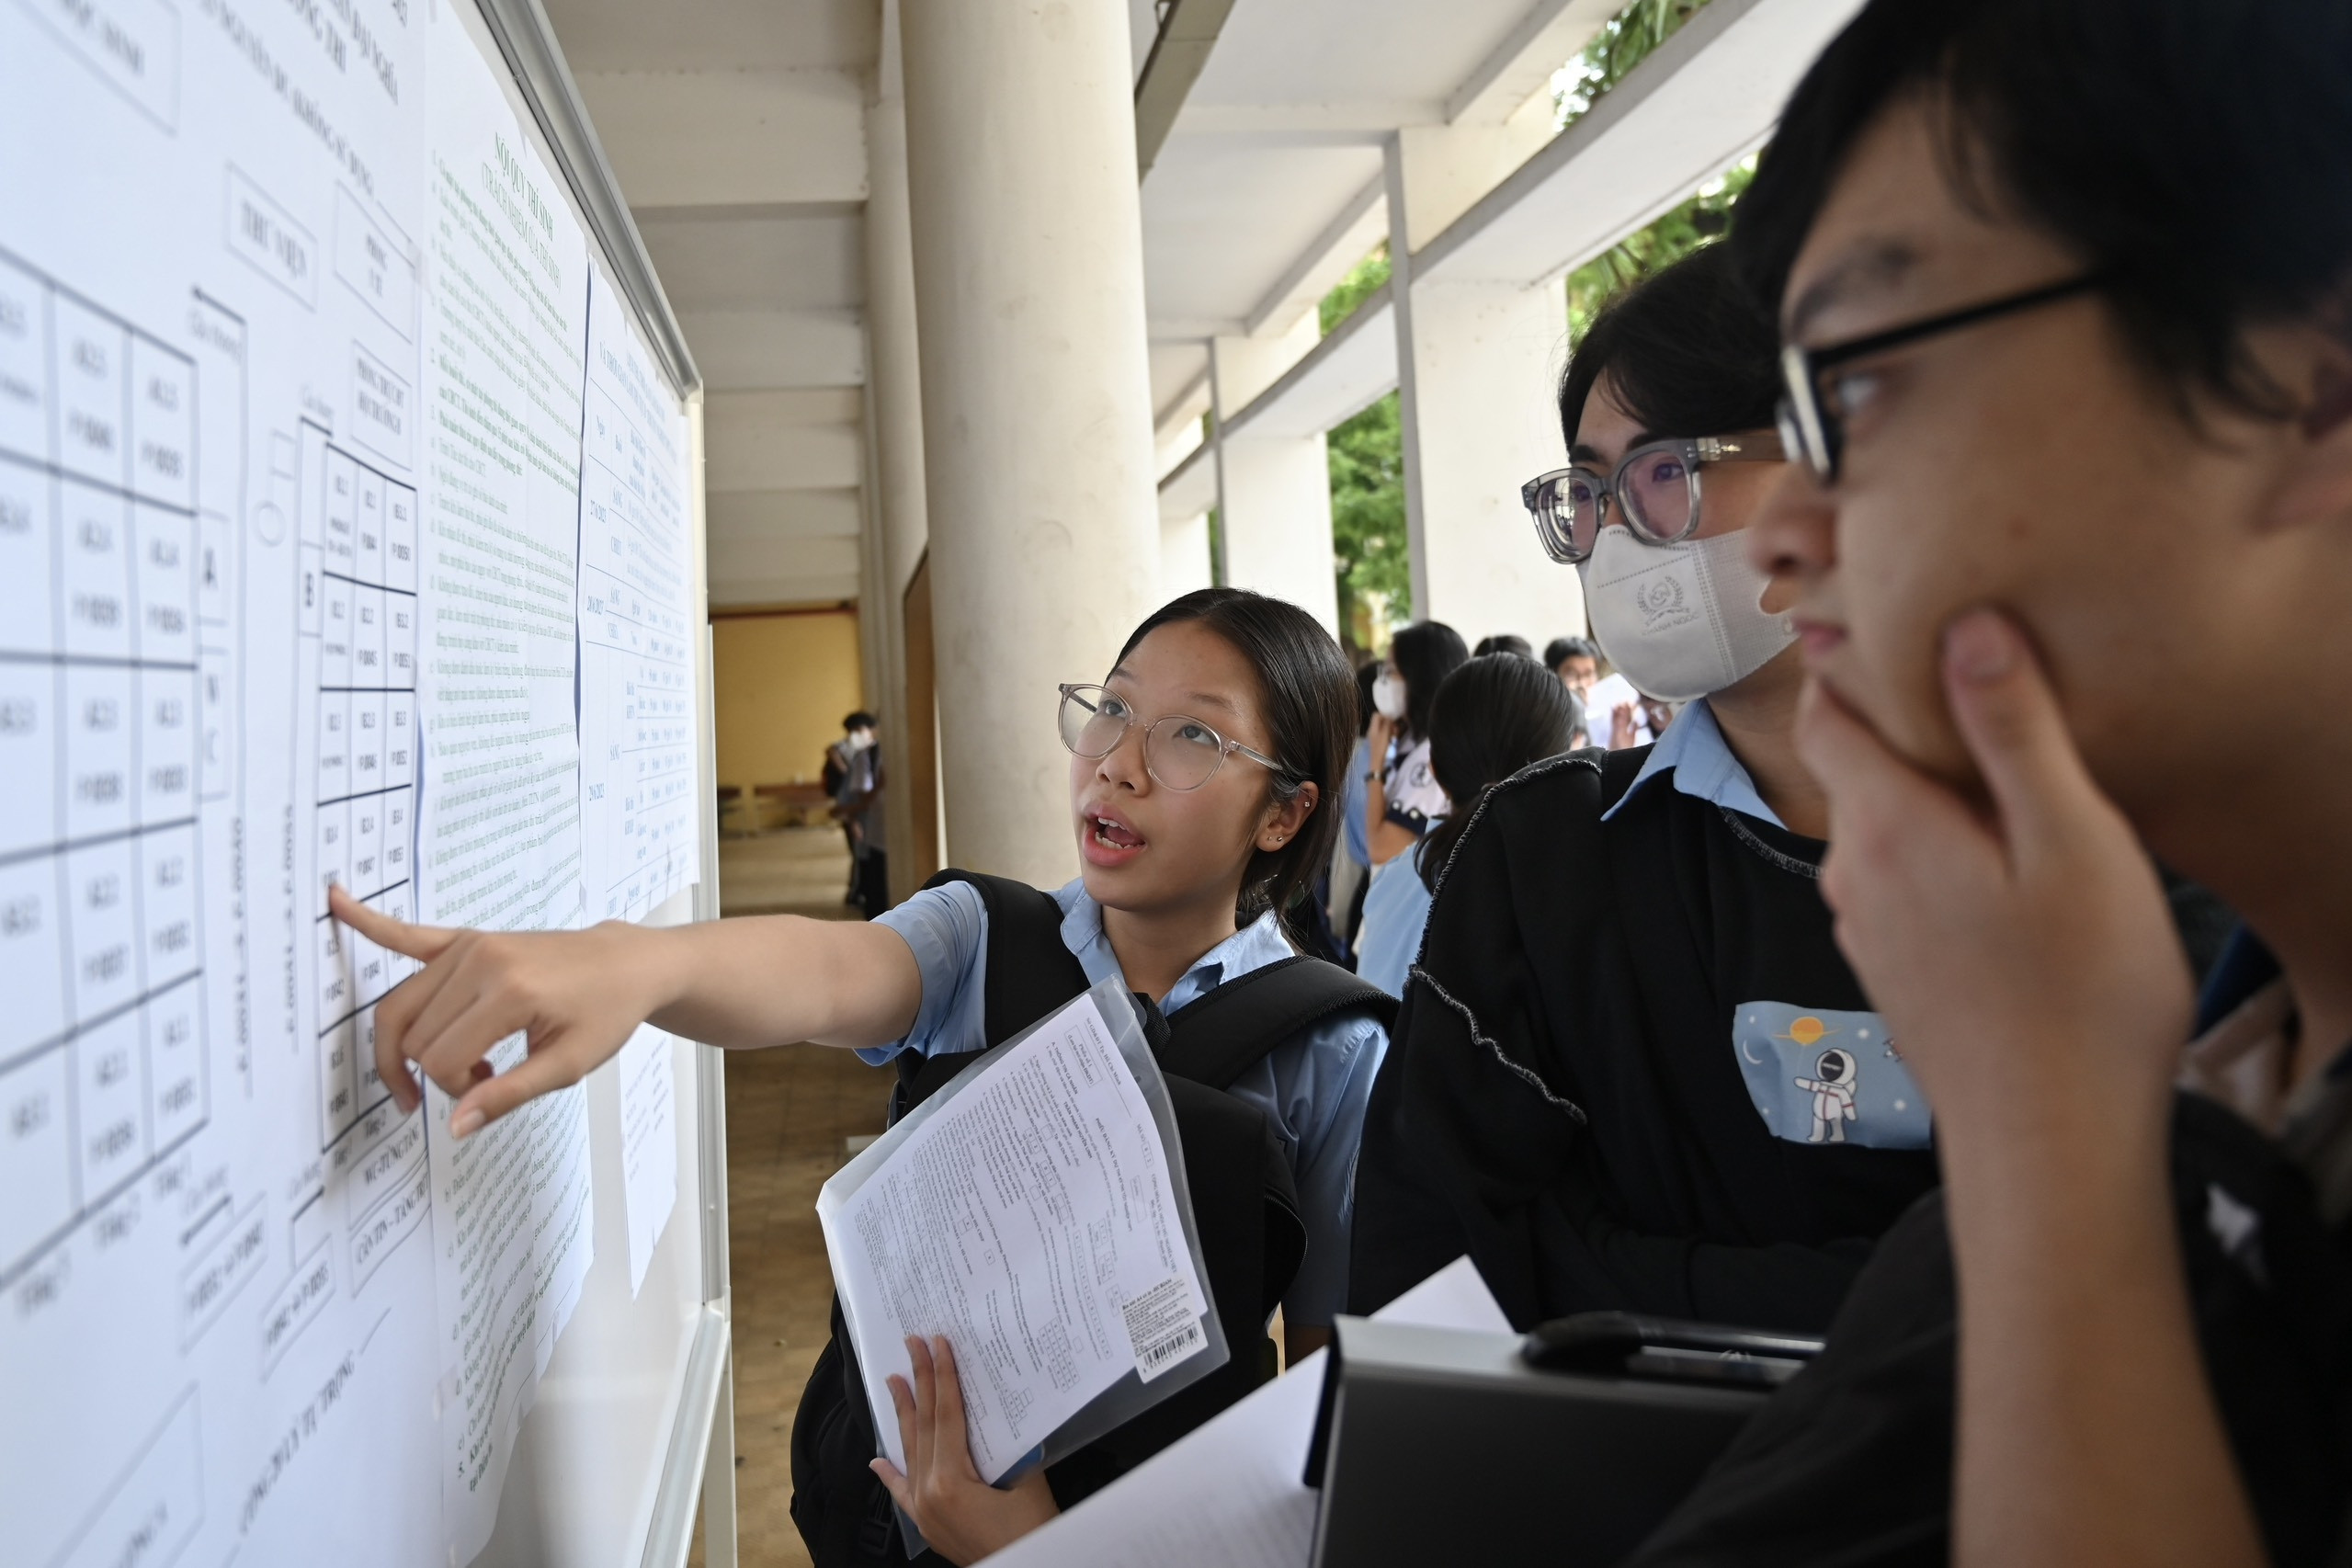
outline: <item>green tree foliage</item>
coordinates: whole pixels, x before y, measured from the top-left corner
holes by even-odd
[[[1699,192],[1568,275],[1566,286],[1571,344],[1580,341],[1600,306],[1644,277],[1720,237],[1726,232],[1733,209],[1753,178],[1756,164],[1752,156],[1701,188]]]
[[[1320,335],[1327,336],[1354,313],[1363,301],[1384,286],[1391,278],[1391,264],[1386,242],[1381,243],[1324,297],[1319,305]]]
[[[1569,275],[1566,285],[1571,342],[1578,341],[1600,305],[1634,282],[1724,233],[1731,210],[1754,176],[1752,157],[1702,188],[1699,193]],[[1632,0],[1573,59],[1553,83],[1562,130],[1575,122],[1707,4],[1707,0]]]
[[[1561,130],[1574,123],[1705,6],[1708,0],[1630,0],[1553,79]]]
[[[1327,433],[1327,450],[1331,487],[1335,571],[1343,627],[1352,630],[1357,626],[1356,607],[1402,615],[1410,597],[1398,395],[1393,392]]]

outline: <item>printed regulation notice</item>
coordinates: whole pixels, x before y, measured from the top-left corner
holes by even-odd
[[[1131,1369],[1148,1382],[1207,1348],[1207,1300],[1184,1236],[1161,1132],[1092,995],[1082,996],[971,1076],[918,1122],[903,1123],[824,1188],[818,1210],[879,1431],[892,1462],[905,1465],[886,1379],[910,1371],[904,1336],[945,1335],[957,1356],[975,1466],[993,1482]]]

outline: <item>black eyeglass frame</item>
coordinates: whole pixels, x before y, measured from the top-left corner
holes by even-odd
[[[1237,754],[1267,768],[1287,783],[1300,782],[1307,777],[1240,742],[1227,738],[1215,726],[1187,714],[1165,714],[1145,723],[1130,711],[1117,738],[1108,746],[1090,754],[1082,750],[1063,733],[1057,716],[1057,731],[1073,755],[1093,762],[1115,753],[1131,731],[1140,728],[1144,732],[1144,761],[1147,773],[1165,788],[1183,793],[1203,788],[1218,774],[1225,758]],[[1215,739],[1219,760],[1199,782],[1189,786],[1171,783],[1151,765],[1150,734],[1170,722],[1195,724]],[[1090,715],[1099,715],[1099,703],[1088,703],[1082,693],[1096,693],[1125,703],[1125,699],[1096,683],[1061,683],[1058,687],[1062,710],[1074,700],[1086,707]]]
[[[2113,280],[2113,270],[2104,268],[1820,348],[1789,345],[1781,352],[1780,369],[1784,393],[1777,413],[1780,438],[1790,459],[1803,462],[1822,485],[1835,484],[1839,475],[1846,442],[1843,415],[1832,411],[1821,392],[1821,379],[1826,371],[1865,357],[2096,290]]]
[[[1579,548],[1574,544],[1573,520],[1563,534],[1551,520],[1548,495],[1565,481],[1581,475],[1593,483],[1603,519],[1612,508],[1622,515],[1629,528],[1647,543],[1663,546],[1680,542],[1695,534],[1702,516],[1703,487],[1700,473],[1705,467],[1722,462],[1786,460],[1785,437],[1761,431],[1739,435],[1669,438],[1644,443],[1626,452],[1611,472],[1606,475],[1589,465],[1575,464],[1539,475],[1522,484],[1520,495],[1547,556],[1558,564],[1577,564],[1589,557],[1593,546]],[[1618,503],[1623,476],[1638,460],[1663,451],[1678,456],[1685,464],[1691,505],[1685,525],[1669,534],[1654,529],[1630,506]],[[1596,523],[1595,540],[1606,521]]]

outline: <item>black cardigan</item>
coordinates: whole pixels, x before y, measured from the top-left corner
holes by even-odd
[[[1654,783],[1602,823],[1648,754],[1579,752],[1538,764],[1490,791],[1442,870],[1401,1020],[1371,1101],[1358,1171],[1351,1307],[1368,1312],[1467,1249],[1512,1322],[1521,1326],[1574,1312],[1608,1308],[1794,1330],[1825,1327],[1877,1238],[1937,1179],[1932,1151],[1811,1143],[1772,1135],[1744,1083],[1732,1032],[1736,1007],[1764,999],[1812,1009],[1864,1012],[1869,1005],[1836,948],[1816,881],[1822,845]]]

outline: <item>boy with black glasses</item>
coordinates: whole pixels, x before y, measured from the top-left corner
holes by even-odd
[[[1830,1353],[1780,1395],[1638,1562],[2241,1564],[2342,1562],[2352,1476],[2352,10],[2336,0],[1875,0],[1807,76],[1742,209],[1734,244],[1790,343],[1784,438],[1800,461],[1751,534],[1755,560],[1786,585],[1813,683],[1801,740],[1830,795],[1833,849],[1823,878],[1843,944],[1934,1106],[1947,1188],[1888,1235],[1832,1332]],[[2244,911],[2251,932],[2197,1008],[2149,851]],[[2176,723],[2183,698],[2235,733]]]

